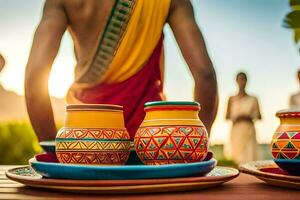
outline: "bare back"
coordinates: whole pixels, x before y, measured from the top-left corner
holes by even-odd
[[[67,18],[68,28],[67,28],[71,35],[74,43],[77,61],[80,62],[87,62],[94,54],[98,45],[100,39],[102,35],[110,15],[113,7],[116,1],[114,0],[71,0],[73,1],[65,0],[56,0],[52,1],[47,1],[46,4],[58,3],[54,1],[60,1],[61,7]],[[170,7],[172,11],[176,6],[180,0],[171,0],[171,5]]]
[[[82,0],[74,0],[70,1],[64,1],[63,5],[68,21],[68,30],[72,37],[74,43],[76,54],[77,60],[79,61],[87,59],[93,55],[105,27],[107,21],[109,17],[115,1],[111,0],[88,0],[90,1]]]

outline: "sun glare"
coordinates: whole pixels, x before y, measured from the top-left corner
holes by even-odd
[[[68,59],[64,59],[58,58],[55,63],[51,72],[49,82],[49,89],[50,95],[60,98],[64,98],[68,90],[72,83],[74,78],[74,74],[73,70],[74,62],[71,61],[73,60]]]

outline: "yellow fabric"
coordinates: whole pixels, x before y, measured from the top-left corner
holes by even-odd
[[[115,55],[114,59],[109,67],[102,80],[102,82],[109,83],[114,83],[123,81],[129,78],[138,72],[148,60],[157,44],[162,34],[162,32],[169,10],[171,0],[137,0],[134,10],[131,17],[120,45]]]
[[[101,80],[97,83],[91,84],[74,82],[68,92],[66,99],[68,103],[81,103],[75,96],[76,92],[82,89],[91,87],[96,84],[105,83],[111,84],[121,82],[135,75],[144,65],[148,60],[153,52],[153,51],[158,43],[163,32],[163,28],[166,22],[169,11],[171,0],[136,0],[136,3],[125,32],[117,50],[115,53],[113,60]]]

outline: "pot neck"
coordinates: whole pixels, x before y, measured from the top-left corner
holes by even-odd
[[[144,120],[142,124],[142,126],[146,126],[167,125],[188,125],[203,126],[203,124],[199,118],[198,114],[199,114],[198,110],[175,109],[174,109],[146,109],[146,115]]]
[[[279,117],[281,125],[282,124],[287,124],[296,125],[300,125],[300,119],[299,117],[285,116],[283,117]]]
[[[67,111],[65,119],[65,123],[64,125],[65,127],[74,128],[124,128],[125,126],[124,124],[123,111],[109,110],[74,110],[70,111]]]

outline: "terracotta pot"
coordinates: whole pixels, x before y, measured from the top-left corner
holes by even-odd
[[[151,165],[169,164],[180,163],[185,163],[201,161],[205,158],[208,150],[208,135],[206,129],[198,116],[198,112],[200,111],[200,105],[195,102],[150,102],[145,104],[145,110],[146,114],[145,118],[137,132],[134,139],[135,147],[137,154],[144,164]]]
[[[275,159],[300,159],[300,110],[286,109],[288,110],[283,110],[276,113],[276,115],[280,120],[280,124],[273,136],[271,147],[272,154]]]
[[[121,106],[109,105],[103,105],[84,104],[80,105],[68,105],[66,109],[67,110],[66,114],[64,127],[60,129],[56,137],[56,155],[60,163],[102,165],[122,165],[126,163],[128,159],[130,150],[130,138],[124,124],[123,109]]]

